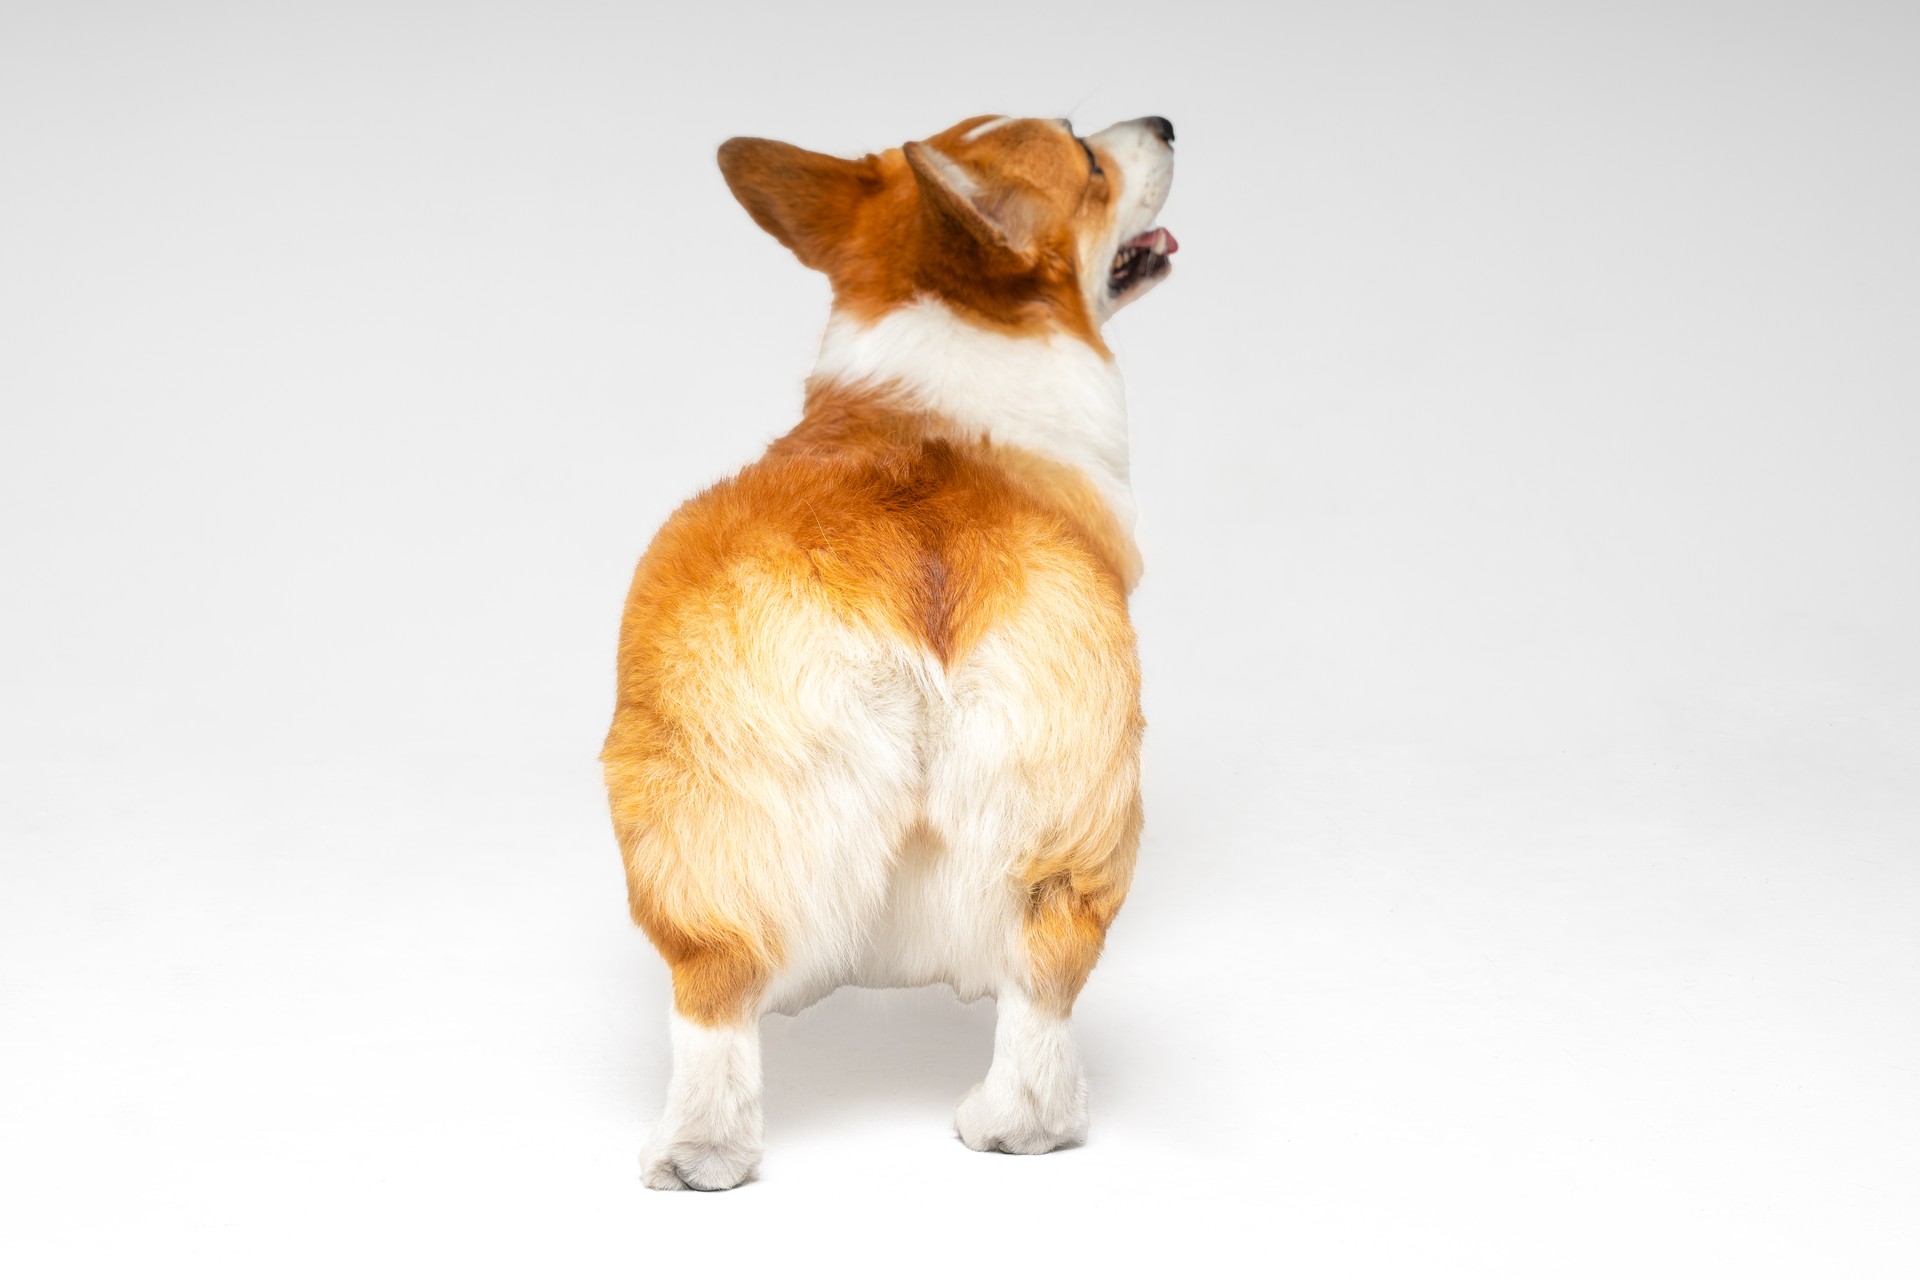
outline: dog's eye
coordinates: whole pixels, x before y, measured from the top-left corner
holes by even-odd
[[[1098,162],[1096,157],[1089,144],[1083,139],[1077,139],[1088,159],[1091,176],[1101,176],[1104,172]]]

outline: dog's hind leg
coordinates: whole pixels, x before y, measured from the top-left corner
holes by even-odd
[[[743,940],[661,946],[672,966],[674,1001],[670,1024],[673,1065],[665,1112],[649,1134],[641,1156],[643,1182],[652,1189],[725,1190],[743,1183],[756,1168],[763,1149],[758,994],[764,982],[765,963]]]
[[[650,1189],[726,1190],[745,1182],[757,1165],[763,1149],[760,1049],[757,1019],[715,1026],[701,1026],[674,1012],[671,1028],[674,1065],[666,1112],[650,1134],[642,1153],[642,1179]]]
[[[674,1002],[671,1020],[673,1067],[666,1108],[642,1149],[643,1178],[650,1188],[718,1190],[737,1186],[753,1173],[762,1151],[760,1016],[764,1010],[791,1010],[810,1002],[848,977],[861,940],[882,901],[888,862],[911,800],[910,753],[906,753],[899,777],[852,786],[838,768],[818,768],[804,781],[756,788],[779,799],[767,805],[744,790],[709,798],[696,824],[684,816],[697,806],[681,806],[681,826],[704,836],[667,838],[658,829],[630,840],[628,863],[632,912],[671,967]],[[705,853],[723,841],[724,853]]]
[[[1087,1126],[1086,1087],[1070,1029],[1070,1015],[1131,882],[1140,837],[1139,757],[1142,728],[1132,636],[1116,593],[1108,594],[1091,575],[1030,575],[1022,609],[1003,620],[954,673],[930,776],[929,819],[949,845],[956,875],[972,881],[991,904],[1000,944],[977,951],[998,1005],[994,1055],[987,1077],[961,1100],[955,1119],[959,1137],[971,1148],[1034,1154],[1083,1141]],[[1077,637],[1073,647],[1057,643],[1067,633]]]
[[[644,1179],[650,1187],[720,1190],[750,1177],[763,1148],[758,1020],[763,1011],[797,1009],[848,979],[883,900],[895,845],[912,818],[921,772],[917,748],[924,703],[909,659],[899,645],[787,600],[780,610],[763,610],[754,625],[695,647],[676,632],[641,675],[669,671],[680,683],[632,681],[603,754],[614,821],[627,871],[630,909],[671,968],[673,1072],[665,1111],[643,1148]]]
[[[1123,818],[1115,841],[1100,855],[1076,859],[1036,859],[1027,869],[1028,889],[1019,945],[1027,971],[1014,977],[998,991],[994,1053],[988,1075],[961,1100],[954,1119],[960,1140],[975,1150],[1035,1155],[1084,1141],[1088,1124],[1087,1087],[1071,1031],[1071,1008],[1098,957],[1108,927],[1125,894],[1139,838],[1140,819],[1137,797]],[[1078,863],[1078,871],[1063,868],[1062,862]]]

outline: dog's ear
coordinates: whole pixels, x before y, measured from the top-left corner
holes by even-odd
[[[781,142],[761,138],[735,137],[720,145],[717,158],[722,174],[734,196],[760,226],[793,252],[805,266],[826,271],[835,250],[852,229],[855,209],[866,189],[870,165],[812,152]]]
[[[919,142],[907,142],[902,149],[921,190],[924,204],[939,218],[977,243],[989,259],[1004,267],[1021,270],[1031,267],[1038,257],[1035,236],[1038,220],[1031,198],[1014,189],[986,187],[974,179],[964,168],[939,150]]]

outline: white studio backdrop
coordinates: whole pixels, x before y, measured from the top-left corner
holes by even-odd
[[[77,4],[0,9],[0,1215],[8,1274],[629,1274],[645,1266],[975,1272],[1044,1265],[1298,1275],[1912,1275],[1920,1264],[1920,598],[1920,76],[1920,10],[1899,4],[1197,5]],[[1093,1141],[1045,1160],[976,1157],[950,1138],[951,1105],[986,1066],[992,1011],[938,993],[847,993],[767,1029],[769,1147],[760,1182],[722,1198],[644,1193],[635,1154],[665,1086],[665,971],[630,924],[596,777],[619,606],[633,561],[673,503],[743,463],[794,420],[827,293],[730,202],[711,152],[739,132],[857,155],[984,111],[1177,122],[1176,276],[1110,332],[1130,380],[1146,580],[1136,597],[1151,726],[1144,868],[1079,1018],[1095,1091]]]

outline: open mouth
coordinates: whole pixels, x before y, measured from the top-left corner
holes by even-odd
[[[1169,256],[1178,250],[1178,243],[1172,233],[1155,227],[1135,237],[1121,246],[1114,259],[1109,274],[1109,292],[1117,297],[1146,282],[1160,277],[1170,270]]]

